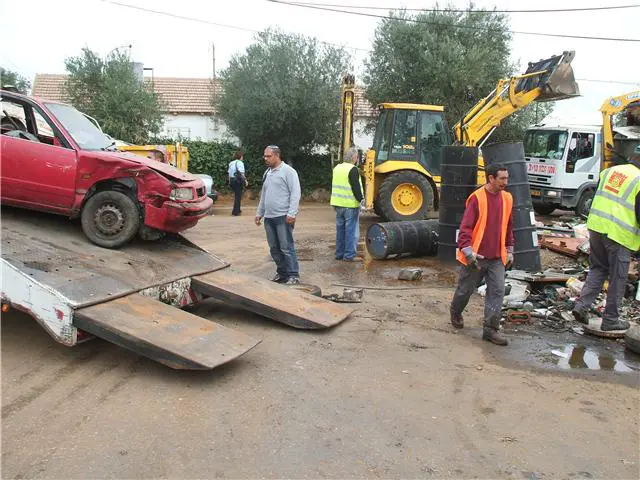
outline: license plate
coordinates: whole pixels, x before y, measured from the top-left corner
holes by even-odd
[[[531,192],[530,192],[532,197],[539,197],[541,196],[541,192],[537,190],[531,190]]]
[[[556,169],[554,165],[534,163],[527,163],[527,172],[532,174],[555,175]]]

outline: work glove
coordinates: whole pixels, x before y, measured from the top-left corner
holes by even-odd
[[[508,269],[512,267],[514,260],[514,256],[513,252],[509,251],[508,250],[507,255],[506,268]]]
[[[472,247],[466,247],[462,249],[463,254],[464,254],[467,261],[467,266],[471,268],[476,268],[474,269],[480,270],[480,267],[478,263],[478,256],[474,251],[473,253]]]

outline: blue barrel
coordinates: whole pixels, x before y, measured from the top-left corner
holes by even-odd
[[[492,144],[482,148],[485,166],[498,163],[506,167],[509,173],[509,179],[507,190],[513,195],[513,231],[515,239],[514,258],[514,269],[536,272],[541,270],[541,261],[531,197],[523,146],[522,142],[506,142]]]
[[[368,229],[366,235],[366,247],[369,255],[375,259],[384,259],[391,255],[410,254],[420,256],[431,256],[436,255],[438,246],[438,220],[420,220],[418,221],[409,221],[378,223],[371,225]]]
[[[445,146],[443,150],[443,159],[441,173],[441,182],[439,202],[439,235],[438,256],[441,261],[453,263],[456,259],[458,233],[468,196],[472,194],[477,187],[478,151],[477,147],[453,146]]]

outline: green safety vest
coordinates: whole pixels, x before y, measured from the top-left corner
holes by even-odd
[[[349,174],[352,168],[358,168],[350,163],[344,162],[339,164],[333,169],[332,190],[330,203],[332,206],[352,208],[359,207],[360,203],[354,196],[349,180]],[[361,179],[359,178],[361,191],[363,191]]]
[[[631,164],[627,164],[612,167],[603,171],[600,176],[600,181],[592,204],[587,222],[587,228],[606,235],[612,240],[626,247],[632,251],[640,251],[640,227],[637,220],[635,210],[635,203],[636,197],[640,191],[640,169]]]

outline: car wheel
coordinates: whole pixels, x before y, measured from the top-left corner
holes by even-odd
[[[137,204],[132,198],[121,192],[112,190],[98,192],[88,199],[82,211],[81,222],[84,233],[92,243],[107,248],[118,248],[131,240],[140,229],[141,217]]]

